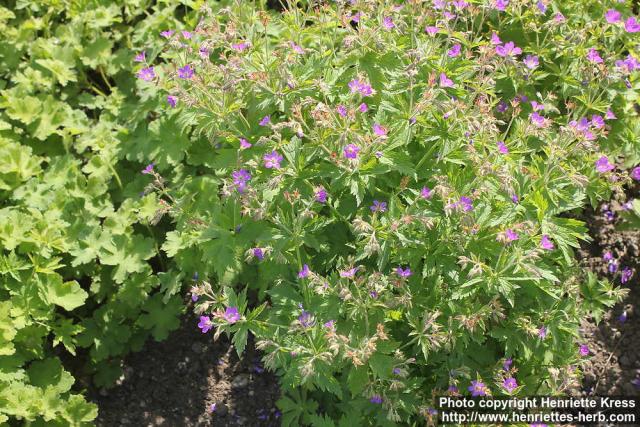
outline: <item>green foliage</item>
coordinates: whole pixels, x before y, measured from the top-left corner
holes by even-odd
[[[63,367],[56,354],[64,351],[76,356],[80,347],[88,349],[85,372],[95,373],[96,384],[107,385],[120,375],[119,357],[140,347],[149,335],[161,340],[176,327],[184,305],[179,297],[181,278],[165,271],[165,259],[158,250],[157,235],[147,227],[161,207],[155,195],[139,197],[147,182],[139,171],[157,155],[164,143],[168,146],[189,141],[177,131],[173,121],[152,115],[163,102],[151,87],[138,94],[139,84],[131,72],[134,56],[142,49],[152,58],[163,43],[156,38],[163,29],[195,25],[193,2],[103,1],[84,0],[72,2],[11,2],[0,8],[0,117],[0,423],[17,420],[38,425],[89,425],[98,410],[73,388],[74,378]],[[148,148],[142,152],[137,140],[146,141]],[[174,163],[182,158],[169,157]]]

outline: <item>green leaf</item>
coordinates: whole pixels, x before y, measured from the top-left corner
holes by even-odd
[[[37,59],[35,62],[50,72],[58,81],[62,86],[66,86],[69,81],[76,81],[76,76],[71,66],[62,61],[55,59]]]
[[[181,299],[176,296],[172,297],[165,305],[162,300],[163,294],[156,294],[147,301],[143,308],[146,313],[141,315],[136,323],[141,326],[147,329],[151,329],[153,337],[157,341],[161,341],[167,338],[170,332],[178,328],[180,323],[179,318],[183,310],[183,305]]]
[[[48,279],[41,284],[44,288],[44,294],[47,300],[51,303],[63,307],[66,311],[71,311],[76,308],[82,306],[88,295],[88,293],[82,289],[76,281],[63,282],[62,277],[59,275],[55,274],[46,276]]]

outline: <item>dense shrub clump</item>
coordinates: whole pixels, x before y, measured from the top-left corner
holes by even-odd
[[[587,235],[583,223],[565,214],[607,197],[631,179],[626,169],[639,163],[638,122],[630,101],[636,98],[638,20],[626,6],[614,1],[409,1],[402,3],[358,0],[289,5],[281,15],[267,13],[246,2],[236,2],[215,14],[209,11],[193,31],[165,30],[166,47],[158,62],[147,61],[136,70],[140,79],[165,88],[167,114],[202,137],[166,146],[146,171],[150,187],[175,225],[162,247],[178,270],[196,277],[191,291],[203,332],[230,333],[240,353],[250,332],[256,336],[267,366],[280,374],[286,395],[280,402],[285,425],[334,425],[332,420],[359,425],[387,425],[433,419],[434,393],[485,395],[556,394],[566,392],[580,375],[580,360],[588,353],[577,330],[580,318],[601,315],[623,292],[578,270],[572,252]]]

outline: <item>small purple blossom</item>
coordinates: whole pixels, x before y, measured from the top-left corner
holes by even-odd
[[[141,79],[145,81],[149,81],[153,80],[156,76],[155,72],[153,67],[145,67],[140,70],[137,75]]]
[[[517,232],[511,229],[507,229],[506,231],[505,229],[504,235],[507,241],[510,242],[515,241],[519,239]]]
[[[421,197],[426,200],[431,198],[433,194],[432,195],[433,191],[428,187],[424,186],[421,190]]]
[[[625,22],[625,31],[629,33],[633,33],[640,32],[640,23],[634,16],[628,18]]]
[[[516,46],[514,42],[508,42],[507,44],[501,45],[496,46],[495,50],[496,54],[502,57],[510,57],[518,55],[522,53],[522,49]]]
[[[373,126],[373,130],[375,134],[376,135],[382,137],[386,137],[388,131],[387,131],[386,127],[383,126],[377,123],[376,122]]]
[[[334,320],[330,320],[323,324],[323,325],[325,328],[333,330],[335,327],[335,322]]]
[[[621,13],[615,9],[610,9],[606,11],[605,16],[606,21],[610,24],[614,24],[620,22],[621,20]]]
[[[360,112],[365,113],[368,111],[368,107],[366,103],[361,103],[358,108]]]
[[[137,62],[145,62],[146,60],[145,51],[142,51],[134,57],[134,61]]]
[[[512,393],[518,386],[516,379],[512,377],[504,379],[503,384],[504,389],[509,393]]]
[[[503,364],[503,370],[505,371],[509,371],[513,362],[514,361],[510,358],[506,358]]]
[[[534,111],[540,111],[544,110],[544,105],[537,102],[538,101],[533,100],[529,103],[531,103],[533,110]]]
[[[524,58],[523,62],[526,67],[532,70],[538,67],[539,65],[539,60],[538,56],[532,55],[528,55]]]
[[[247,182],[251,179],[251,174],[245,169],[239,169],[241,170],[233,171],[232,176],[233,182],[236,188],[239,193],[243,193],[247,186]]]
[[[348,85],[352,93],[359,93],[363,96],[370,96],[373,94],[373,90],[371,86],[364,81],[359,80],[355,79],[350,81]]]
[[[554,245],[552,241],[550,240],[549,236],[545,234],[542,237],[540,245],[543,249],[548,250],[552,250],[554,249]]]
[[[449,79],[445,73],[441,73],[439,77],[439,83],[440,87],[446,88],[449,87],[454,87],[454,83],[450,78]]]
[[[509,0],[495,0],[494,4],[494,8],[499,11],[504,12],[509,3]]]
[[[266,115],[259,121],[259,125],[262,126],[266,126],[270,123],[271,119],[270,120],[270,115]]]
[[[298,318],[299,323],[305,328],[307,328],[312,327],[315,323],[315,319],[314,321],[313,317],[309,311],[303,310],[299,317]]]
[[[394,23],[392,18],[387,16],[383,18],[383,25],[385,29],[390,30],[394,28],[395,27],[395,23]]]
[[[193,70],[189,64],[185,65],[185,66],[178,69],[178,77],[182,79],[190,79],[194,76],[194,72]]]
[[[629,281],[633,274],[633,270],[627,266],[625,266],[621,271],[621,283],[626,283]]]
[[[540,339],[545,339],[547,335],[547,330],[546,326],[541,326],[538,331],[538,335]]]
[[[603,155],[595,162],[595,164],[597,172],[601,173],[605,173],[615,169],[614,165],[610,163],[608,157]]]
[[[583,344],[579,346],[579,351],[580,355],[584,357],[588,355],[589,355],[590,351],[588,346],[584,344]]]
[[[247,42],[244,41],[237,43],[231,45],[232,49],[241,52],[248,48],[251,45]]]
[[[238,322],[236,321],[240,320],[240,315],[237,307],[227,307],[223,316],[223,317],[227,322],[232,324]]]
[[[499,113],[503,113],[508,110],[508,105],[504,100],[500,100],[496,108]]]
[[[347,115],[347,110],[345,106],[343,105],[338,105],[336,108],[337,113],[342,117],[346,117]]]
[[[621,323],[625,323],[627,320],[628,316],[626,310],[621,313],[622,314],[618,317],[618,321]]]
[[[605,115],[605,118],[608,120],[612,120],[617,118],[613,111],[610,109],[608,109]]]
[[[379,395],[374,395],[374,396],[370,398],[370,402],[376,404],[382,404],[383,400],[383,398]]]
[[[396,271],[396,273],[399,277],[406,278],[410,277],[413,274],[408,266],[405,270],[401,267],[397,267],[395,271]]]
[[[309,276],[310,272],[310,270],[307,264],[304,264],[301,270],[300,270],[298,274],[298,278],[305,278]]]
[[[586,56],[589,61],[596,64],[604,62],[600,55],[598,51],[594,48],[590,48],[588,52],[587,56]]]
[[[168,39],[169,38],[174,34],[174,31],[172,30],[165,30],[160,33],[160,35]]]
[[[207,333],[214,326],[209,316],[200,316],[200,321],[197,326],[201,329],[202,333]]]
[[[152,174],[154,171],[154,164],[153,162],[149,164],[142,170],[142,174]]]
[[[262,260],[264,259],[264,253],[262,249],[260,248],[254,248],[252,252],[254,257],[261,261]]]
[[[546,121],[545,117],[544,117],[537,112],[533,112],[530,116],[530,119],[533,124],[538,127],[542,127],[545,125]]]
[[[176,96],[168,95],[167,98],[167,103],[173,108],[175,108],[177,104],[178,99]]]
[[[459,198],[461,199],[460,200],[459,202],[462,206],[464,211],[467,212],[472,210],[473,208],[473,203],[471,199],[467,197],[463,196]]]
[[[536,4],[537,7],[540,12],[544,14],[547,10],[547,6],[545,4],[542,0],[539,0]]]
[[[502,154],[508,154],[509,152],[509,150],[505,143],[502,141],[498,141],[497,143],[498,151]]]
[[[609,262],[613,260],[614,257],[610,251],[606,251],[603,255],[602,260],[603,258],[603,261]]]
[[[264,164],[265,168],[270,169],[279,169],[281,168],[281,164],[279,163],[283,160],[283,156],[282,156],[275,150],[270,153],[266,154],[263,156]]]
[[[322,187],[320,187],[315,190],[314,198],[315,196],[315,201],[319,203],[325,203],[327,199],[328,194],[326,190]]]
[[[198,50],[199,56],[203,59],[208,59],[209,57],[209,53],[210,53],[208,48],[204,46],[200,46],[199,51]]]
[[[248,140],[244,138],[240,138],[240,148],[243,149],[247,149],[251,147],[252,145]]]
[[[348,144],[344,149],[344,156],[349,159],[356,159],[361,148],[354,144]]]
[[[425,28],[425,32],[426,32],[431,36],[432,36],[439,32],[439,28],[436,26],[428,26]]]
[[[452,48],[448,50],[447,54],[448,56],[453,58],[459,56],[461,53],[461,45],[459,44],[454,44]]]
[[[565,17],[561,12],[557,12],[554,16],[554,21],[555,23],[560,24],[566,22],[566,18]]]
[[[347,270],[339,271],[339,273],[340,277],[347,278],[352,278],[354,277],[356,272],[358,271],[359,267],[353,267]]]
[[[473,380],[468,388],[468,392],[469,390],[472,394],[472,397],[482,396],[486,396],[487,394],[487,388],[483,382],[481,381]]]
[[[498,45],[502,44],[502,42],[496,32],[492,32],[491,38],[490,40],[493,45]]]
[[[298,54],[304,54],[305,52],[304,48],[303,48],[292,41],[289,42],[290,46],[293,51]]]
[[[385,212],[387,209],[387,203],[376,200],[374,200],[372,205],[370,206],[370,210],[375,213],[376,212]]]
[[[511,199],[514,204],[518,204],[519,202],[519,197],[515,194],[514,193],[511,197]]]
[[[637,181],[640,181],[640,166],[638,166],[631,170],[630,176],[631,178]]]

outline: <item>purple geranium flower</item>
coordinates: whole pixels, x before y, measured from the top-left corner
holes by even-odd
[[[595,48],[591,48],[588,52],[587,56],[586,56],[589,61],[593,63],[602,63],[603,59],[600,57],[599,53]]]
[[[253,256],[260,260],[260,261],[264,259],[264,253],[262,249],[260,248],[254,248],[253,251]]]
[[[468,388],[468,392],[469,390],[472,394],[472,397],[482,396],[486,396],[487,392],[487,388],[483,382],[481,381],[473,380]]]
[[[357,92],[364,96],[370,96],[373,94],[373,90],[371,86],[364,81],[359,80],[355,79],[348,83],[348,86],[353,94]]]
[[[622,314],[618,317],[618,321],[621,323],[625,323],[628,317],[626,310],[621,313]]]
[[[463,196],[461,197],[460,198],[460,202],[459,202],[462,206],[464,211],[467,212],[472,210],[473,208],[473,203],[471,199],[467,197]]]
[[[498,141],[497,144],[499,152],[503,154],[508,154],[509,152],[509,150],[505,143],[502,141]]]
[[[208,48],[204,46],[200,46],[199,51],[199,55],[202,59],[206,59],[209,58],[209,53],[210,53]]]
[[[347,115],[347,110],[345,106],[343,105],[338,105],[336,108],[337,113],[342,117],[346,117]]]
[[[629,281],[633,274],[633,270],[627,266],[625,266],[621,271],[621,283],[626,283]]]
[[[298,54],[304,54],[305,52],[304,48],[303,48],[292,41],[289,42],[290,46],[293,51]]]
[[[175,108],[177,104],[178,99],[176,96],[168,95],[167,97],[167,101],[169,105],[173,108]]]
[[[352,268],[347,270],[339,271],[340,278],[341,277],[348,278],[352,278],[354,277],[356,272],[358,271],[359,267],[354,267]]]
[[[298,274],[298,278],[305,278],[309,276],[310,272],[310,270],[307,264],[304,264],[301,270],[300,270]]]
[[[508,358],[504,361],[503,366],[503,370],[505,371],[509,371],[513,362],[514,361],[510,358]]]
[[[631,170],[630,176],[631,178],[637,181],[640,181],[640,166],[638,166]]]
[[[425,32],[432,36],[439,32],[439,28],[436,26],[428,26],[425,28]]]
[[[447,54],[448,56],[453,58],[459,56],[461,53],[461,45],[459,44],[454,44],[452,48],[448,50]]]
[[[546,119],[541,115],[537,112],[533,112],[530,116],[530,119],[532,123],[538,127],[542,127],[546,124]]]
[[[498,33],[493,32],[492,31],[492,35],[490,40],[493,45],[499,45],[503,43],[497,34]]]
[[[496,46],[495,50],[496,54],[502,57],[510,57],[518,55],[522,53],[522,49],[518,47],[512,42],[508,42],[507,44],[501,45]]]
[[[249,47],[251,45],[247,42],[244,41],[237,43],[231,45],[232,49],[241,52]]]
[[[440,87],[446,88],[449,87],[454,87],[454,82],[450,79],[449,79],[445,73],[441,73],[439,79],[439,83]]]
[[[588,346],[584,344],[583,344],[579,346],[579,352],[582,357],[589,355],[590,351]]]
[[[251,179],[251,174],[245,169],[240,169],[232,173],[233,182],[236,188],[239,193],[243,193],[247,186],[247,182]]]
[[[327,199],[328,194],[326,190],[321,187],[315,190],[315,201],[319,203],[325,203]]]
[[[539,66],[539,60],[538,56],[532,55],[527,55],[523,61],[526,67],[533,70]]]
[[[373,126],[373,130],[375,134],[375,135],[379,136],[384,137],[387,135],[387,129],[383,126],[377,123],[376,122]]]
[[[429,189],[428,187],[424,186],[421,191],[421,197],[426,200],[426,199],[430,199],[432,196],[433,190]]]
[[[495,0],[494,4],[494,8],[499,11],[505,11],[509,3],[509,0]]]
[[[628,18],[625,22],[625,31],[629,33],[633,33],[640,32],[640,23],[634,16]]]
[[[372,205],[370,206],[370,210],[373,212],[385,212],[387,209],[387,203],[376,200],[374,200]]]
[[[168,39],[169,38],[174,34],[174,31],[172,30],[165,30],[160,33],[160,35]]]
[[[185,39],[191,39],[192,37],[192,33],[188,31],[184,30],[180,32],[182,33],[182,34]]]
[[[550,240],[549,236],[545,234],[542,237],[540,245],[543,249],[548,250],[552,250],[554,249],[554,245],[552,241]]]
[[[282,156],[275,150],[270,153],[266,154],[263,156],[264,162],[264,166],[269,169],[273,168],[276,169],[280,169],[281,167],[280,163],[283,159],[283,156]]]
[[[248,140],[244,138],[240,138],[240,148],[243,149],[247,149],[251,147],[252,145]]]
[[[146,168],[142,170],[142,174],[152,174],[154,170],[154,164],[153,162],[149,164],[145,167]]]
[[[146,60],[145,51],[142,51],[142,52],[138,54],[134,57],[134,61],[137,62],[145,62]]]
[[[512,393],[518,386],[517,382],[515,378],[509,377],[511,378],[508,378],[504,379],[503,384],[504,389],[509,393]]]
[[[537,7],[540,12],[544,14],[547,10],[547,6],[545,4],[542,0],[539,0],[536,4]]]
[[[360,112],[364,113],[368,111],[368,107],[366,103],[361,103],[358,108]]]
[[[507,229],[504,233],[506,240],[510,242],[513,241],[520,239],[517,233],[517,232],[511,229]]]
[[[303,310],[301,314],[298,318],[298,320],[303,327],[305,328],[312,327],[315,323],[315,319],[314,321],[313,317],[309,311]]]
[[[201,329],[202,333],[205,333],[212,329],[214,325],[211,321],[209,316],[200,316],[200,321],[197,326]]]
[[[610,163],[608,157],[603,155],[595,162],[595,164],[597,172],[601,173],[605,173],[615,169],[614,165]]]
[[[190,79],[192,78],[194,74],[193,70],[189,64],[188,64],[183,67],[178,69],[178,77],[182,79]]]
[[[227,307],[225,311],[225,313],[223,317],[228,323],[236,323],[239,319],[240,321],[240,315],[237,307]]]
[[[353,159],[357,158],[360,149],[357,145],[353,144],[348,144],[344,149],[344,155],[346,158]]]
[[[538,334],[539,338],[543,339],[546,338],[547,334],[547,329],[545,326],[541,326],[538,331]]]
[[[408,266],[405,270],[401,267],[397,267],[396,270],[396,274],[401,277],[403,278],[407,278],[411,276],[413,274]]]
[[[383,20],[383,25],[385,29],[389,30],[394,28],[395,27],[395,23],[394,23],[392,18],[390,17],[384,17]]]
[[[605,14],[605,18],[608,23],[613,24],[617,23],[621,21],[621,13],[618,11],[614,9],[608,9]]]
[[[374,396],[370,398],[370,402],[376,404],[382,404],[383,400],[383,398],[379,395],[374,395]]]
[[[266,115],[260,120],[259,125],[262,126],[267,126],[270,122],[270,115]]]
[[[153,80],[156,76],[155,72],[153,67],[145,67],[140,70],[137,75],[141,79],[145,81],[149,81]]]

